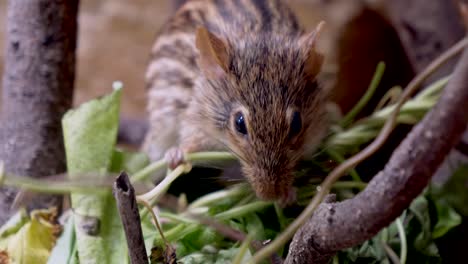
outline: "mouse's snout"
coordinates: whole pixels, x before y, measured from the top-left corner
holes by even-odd
[[[280,171],[278,172],[270,172],[260,169],[254,169],[245,174],[246,175],[254,190],[258,198],[265,200],[281,201],[285,201],[290,200],[293,190],[292,186],[293,182],[293,176],[291,172]]]

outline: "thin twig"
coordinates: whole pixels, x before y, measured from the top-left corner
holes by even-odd
[[[147,209],[151,216],[153,220],[154,224],[160,235],[164,243],[164,244],[168,245],[169,244],[167,240],[164,235],[162,228],[151,206],[148,201],[141,199],[143,198],[136,197],[137,202],[141,204]]]

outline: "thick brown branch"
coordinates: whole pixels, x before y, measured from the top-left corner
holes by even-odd
[[[376,175],[365,190],[352,199],[337,203],[325,203],[320,206],[309,221],[296,233],[290,248],[286,263],[327,263],[330,257],[338,250],[356,245],[363,242],[378,233],[381,229],[389,224],[407,208],[413,199],[425,188],[433,174],[449,152],[458,142],[468,122],[468,110],[466,104],[468,100],[468,51],[465,51],[458,64],[452,77],[437,104],[413,130],[395,151],[383,171]]]
[[[5,65],[3,80],[3,105],[0,133],[0,158],[4,163],[7,172],[19,175],[25,175],[37,177],[65,172],[65,154],[62,140],[61,119],[66,110],[71,107],[75,72],[75,55],[77,24],[78,0],[10,0],[8,6],[8,16]],[[3,188],[0,192],[0,225],[8,218],[10,213],[9,207],[16,193],[12,190]],[[41,199],[37,200],[36,206],[41,203]]]
[[[135,196],[135,190],[131,184],[127,174],[124,172],[119,175],[114,184],[113,191],[114,195],[125,232],[131,264],[143,264],[148,263],[141,225],[141,221]]]

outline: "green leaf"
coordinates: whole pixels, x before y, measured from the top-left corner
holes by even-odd
[[[118,125],[121,90],[116,90],[109,95],[85,103],[75,110],[71,110],[66,113],[62,121],[67,160],[68,171],[73,175],[74,173],[93,172],[103,172],[107,172],[110,166],[112,156],[116,140]]]
[[[419,224],[421,228],[419,235],[415,239],[414,245],[418,250],[423,251],[430,245],[432,241],[431,226],[431,221],[428,209],[428,203],[427,199],[423,196],[418,196],[413,202],[410,206],[410,210],[415,216],[416,220]]]
[[[263,224],[261,220],[257,215],[258,214],[249,214],[245,216],[244,217],[246,228],[246,233],[252,235],[254,239],[259,240],[261,241],[265,239],[265,233]]]
[[[448,231],[457,226],[462,222],[461,216],[451,207],[447,203],[443,201],[439,200],[440,201],[435,201],[437,212],[438,219],[433,231],[432,238],[435,239],[439,238],[446,234]]]
[[[0,229],[0,248],[3,243],[4,238],[8,237],[10,235],[15,233],[23,226],[29,221],[29,217],[28,217],[25,209],[24,208],[20,210],[9,219]]]
[[[232,261],[236,256],[238,253],[240,249],[238,248],[233,248],[225,250],[221,250],[218,252],[218,256],[215,262],[217,264],[223,264],[232,263]],[[250,259],[252,256],[251,252],[249,251],[247,251],[243,259],[244,260]],[[247,261],[243,262],[244,263]]]
[[[7,251],[10,259],[10,263],[36,263],[38,264],[47,263],[51,251],[56,239],[55,233],[58,227],[49,221],[50,217],[54,212],[47,210],[38,210],[31,212],[31,220],[27,222],[15,233],[10,235],[6,244],[5,243],[6,248],[1,248]]]
[[[205,247],[202,251],[191,254],[184,257],[179,260],[179,263],[186,264],[230,264],[239,252],[239,248],[235,247],[227,249],[219,250],[219,251],[207,248],[209,247]],[[250,251],[247,251],[244,257],[245,260],[250,259],[252,255]]]
[[[339,263],[386,263],[387,258],[383,249],[380,243],[375,239],[371,239],[363,243],[362,245],[351,248],[346,249],[341,251],[338,255],[339,259]]]
[[[435,212],[432,200],[427,198],[427,192],[423,192],[425,193],[416,198],[410,206],[408,217],[409,220],[405,226],[408,245],[407,263],[415,263],[416,260],[419,263],[439,263],[441,260],[438,249],[433,239],[432,231],[437,221],[433,213]]]
[[[384,242],[391,243],[395,240],[398,240],[396,241],[400,242],[400,237],[399,237],[397,225],[395,219],[386,229],[386,234],[387,236],[385,241],[384,239]],[[406,218],[407,213],[406,209],[399,218],[403,220],[404,219]]]
[[[210,228],[202,228],[200,227],[194,232],[187,234],[181,241],[185,246],[185,247],[191,251],[198,251],[200,250],[206,245],[212,244],[217,242],[221,240],[222,238],[218,233]]]
[[[65,225],[64,224],[64,229],[55,246],[52,251],[51,255],[47,263],[50,264],[65,264],[70,263],[76,249],[75,238],[76,240],[74,226],[73,216],[72,214]]]
[[[105,177],[110,167],[117,136],[121,90],[116,88],[111,94],[84,104],[77,109],[67,112],[62,121],[68,171],[73,179],[77,178],[79,174],[91,172],[100,173],[100,177]],[[115,203],[110,191],[106,195],[72,194],[71,199],[75,217],[75,230],[77,238],[77,246],[80,263],[124,263],[128,260],[126,243],[120,220]]]
[[[110,171],[112,172],[119,173],[123,171],[127,172],[130,175],[142,169],[149,164],[149,159],[147,155],[143,153],[137,152],[130,152],[116,149],[113,153]]]
[[[453,175],[448,180],[439,190],[434,190],[434,196],[445,200],[457,210],[461,214],[468,217],[468,206],[466,206],[468,203],[468,194],[467,190],[468,182],[468,165],[463,165],[457,169]]]

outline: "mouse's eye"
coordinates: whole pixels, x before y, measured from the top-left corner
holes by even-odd
[[[297,135],[301,131],[302,127],[302,122],[301,117],[299,112],[295,111],[292,116],[290,127],[290,137],[293,137]]]
[[[244,117],[242,113],[241,112],[237,112],[234,117],[234,123],[236,130],[240,133],[244,135],[247,135],[247,130]]]

